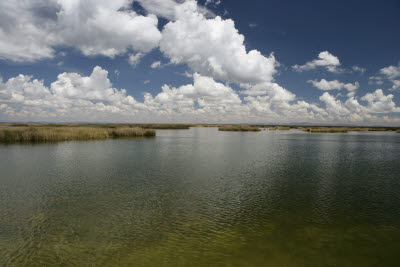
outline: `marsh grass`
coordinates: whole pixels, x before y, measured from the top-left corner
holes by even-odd
[[[290,127],[288,126],[273,126],[275,127],[270,127],[267,129],[272,130],[290,130]]]
[[[181,130],[188,129],[191,127],[218,127],[220,131],[260,131],[261,129],[278,130],[285,130],[296,129],[312,133],[344,133],[354,131],[400,131],[400,127],[378,127],[356,126],[307,126],[285,125],[286,126],[278,125],[237,125],[215,124],[142,124],[112,123],[0,123],[0,129],[4,130],[5,129],[11,130],[13,128],[18,128],[22,129],[31,128],[39,129],[46,128],[55,129],[62,128],[64,133],[69,131],[64,131],[64,129],[69,128],[109,129],[120,129],[131,128],[135,129],[139,128],[148,130],[153,129],[162,129]],[[91,134],[83,134],[89,136]],[[112,133],[108,135],[112,137]],[[82,139],[74,139],[78,141]],[[2,138],[0,137],[0,143]]]
[[[189,124],[141,124],[133,123],[135,124],[123,123],[0,123],[0,126],[15,127],[58,127],[79,127],[102,128],[135,128],[156,129],[188,129],[195,125]]]
[[[304,131],[314,133],[344,133],[358,131],[399,131],[400,129],[392,127],[360,127],[340,126],[308,126],[304,127],[298,127],[298,129]]]
[[[155,136],[155,130],[151,129],[135,128],[128,128],[124,127],[116,128],[82,127],[67,127],[64,126],[60,127],[18,127],[0,128],[0,142],[5,143],[32,142],[54,142],[61,141],[84,140],[98,140],[111,138],[130,137],[148,137]]]
[[[257,127],[248,125],[222,125],[218,127],[219,131],[261,131],[261,129]]]
[[[372,127],[367,129],[369,130],[367,131],[394,131],[397,129],[385,127]]]
[[[194,125],[186,124],[139,124],[138,126],[142,128],[160,129],[189,129],[189,128]]]
[[[302,128],[300,129],[307,132],[316,133],[347,133],[348,131],[348,129],[347,128],[335,127],[312,127],[308,128]]]

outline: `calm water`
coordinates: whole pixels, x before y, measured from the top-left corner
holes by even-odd
[[[219,132],[214,128],[193,128],[189,130],[159,130],[156,138],[30,145],[0,145],[0,266],[214,266],[398,266],[400,245],[400,134],[390,133],[309,134],[298,131]]]

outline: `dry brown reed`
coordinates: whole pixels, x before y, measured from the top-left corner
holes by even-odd
[[[347,133],[348,131],[348,129],[339,127],[305,127],[300,129],[307,132],[316,133]]]
[[[218,127],[219,131],[261,131],[261,129],[260,128],[248,125],[222,125]]]
[[[155,136],[155,130],[139,128],[107,128],[85,127],[12,127],[0,128],[0,142],[5,143],[30,142],[53,142],[60,141],[83,140],[96,140],[123,137],[146,137]]]
[[[102,128],[134,128],[159,129],[188,129],[194,125],[188,124],[140,124],[134,123],[136,124],[120,123],[0,123],[0,126],[17,127],[79,127]]]
[[[188,129],[193,125],[185,124],[139,124],[137,125],[143,128],[160,129],[178,129],[176,130],[184,129]]]
[[[394,131],[399,128],[389,127],[361,127],[341,126],[308,126],[306,127],[298,127],[299,130],[302,130],[307,132],[320,133],[344,133],[354,131]]]
[[[288,126],[272,126],[274,127],[270,127],[267,129],[272,130],[290,130],[290,127]]]

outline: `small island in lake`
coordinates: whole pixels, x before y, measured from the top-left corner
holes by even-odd
[[[0,123],[0,143],[23,143],[29,142],[33,143],[84,140],[99,140],[113,138],[153,137],[156,136],[156,129],[163,130],[186,130],[192,127],[216,127],[220,131],[233,131],[258,132],[262,129],[267,129],[270,131],[277,131],[299,130],[311,133],[344,133],[358,131],[388,131],[400,133],[400,128],[392,127],[376,127],[322,126],[298,126],[276,125],[248,125],[234,124],[230,125],[196,124],[118,124],[114,123],[110,124],[102,123]]]

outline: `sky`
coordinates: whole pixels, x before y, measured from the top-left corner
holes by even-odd
[[[0,122],[115,122],[158,123],[236,123],[354,125],[381,125],[400,126],[400,0],[369,1],[341,0],[334,1],[240,0],[113,0],[37,0],[25,1],[1,0],[0,5]]]

